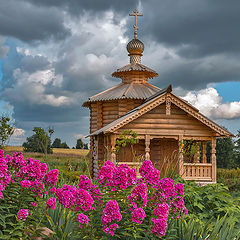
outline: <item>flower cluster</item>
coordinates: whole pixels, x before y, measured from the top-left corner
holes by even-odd
[[[11,174],[9,170],[8,172],[8,164],[7,166],[8,161],[5,157],[4,159],[4,154],[3,150],[0,149],[0,199],[4,198],[2,193],[5,189],[5,188],[11,181]]]
[[[142,177],[142,181],[143,181],[148,184],[154,185],[158,183],[159,182],[160,174],[159,170],[155,169],[153,166],[152,162],[150,160],[145,160],[139,170],[139,172]]]
[[[100,170],[98,174],[97,179],[99,183],[100,184],[114,191],[117,189],[121,189],[124,190],[128,187],[136,184],[137,180],[136,169],[130,169],[128,165],[122,164],[118,166],[116,166],[110,161],[106,161],[103,166]]]
[[[131,215],[132,217],[132,221],[137,223],[140,224],[141,224],[144,219],[146,216],[145,211],[141,208],[136,208],[132,211]]]
[[[48,199],[46,203],[47,207],[53,209],[54,211],[56,204],[56,198],[52,197]]]
[[[119,227],[118,226],[116,223],[110,224],[108,227],[108,224],[114,221],[115,221],[119,222],[122,218],[122,216],[119,211],[119,206],[116,200],[110,200],[106,205],[106,206],[103,210],[101,218],[101,221],[104,226],[103,231],[112,235],[113,237],[114,233],[113,230],[114,230]]]
[[[83,223],[84,224],[88,225],[89,221],[90,221],[88,217],[82,213],[80,213],[77,218],[77,221],[80,223],[79,226],[81,228],[83,227]]]
[[[133,208],[137,208],[138,207],[136,202],[140,202],[142,203],[142,207],[145,207],[147,204],[147,184],[145,183],[141,183],[139,184],[133,189],[132,193],[128,196],[128,201],[129,199],[130,204],[132,204]]]
[[[53,187],[58,180],[58,176],[59,172],[57,169],[54,169],[50,171],[45,175],[44,180],[44,181],[47,186],[51,186]]]
[[[18,211],[17,216],[18,220],[22,220],[25,221],[29,214],[29,211],[26,209],[22,209]]]

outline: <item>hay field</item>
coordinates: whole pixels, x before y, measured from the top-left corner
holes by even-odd
[[[84,156],[84,157],[88,154],[89,150],[83,149],[69,149],[57,148],[53,148],[53,154],[62,155],[77,155]],[[23,147],[19,146],[7,146],[5,149],[6,152],[23,152]]]
[[[24,153],[23,151],[23,147],[17,146],[7,146],[4,150],[5,154],[9,154],[10,156],[15,152],[23,152],[24,159],[25,158],[31,158],[39,160],[47,163],[52,167],[57,167],[62,166],[68,164],[72,164],[70,165],[75,166],[89,161],[89,157],[88,156],[89,150],[81,149],[69,149],[53,148],[53,154],[47,154],[47,156],[46,157],[43,153],[25,152]]]

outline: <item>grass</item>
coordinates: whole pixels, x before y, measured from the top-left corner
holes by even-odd
[[[65,168],[72,169],[77,171],[80,170],[85,167],[89,160],[88,156],[89,150],[81,149],[71,149],[53,148],[53,154],[48,154],[46,158],[44,154],[40,153],[26,152],[23,152],[23,148],[24,147],[14,146],[7,146],[4,150],[5,153],[10,155],[10,156],[15,152],[22,152],[24,153],[24,158],[31,158],[39,160],[42,162],[46,162],[52,170],[52,168]]]

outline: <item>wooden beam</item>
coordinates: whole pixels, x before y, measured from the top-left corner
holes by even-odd
[[[206,143],[204,140],[202,143],[202,163],[207,163],[206,149]]]
[[[216,139],[214,136],[211,141],[211,155],[212,171],[212,180],[215,184],[216,180]]]
[[[145,160],[150,160],[150,135],[145,135]]]
[[[178,164],[179,175],[182,176],[184,175],[184,163],[183,148],[183,136],[181,135],[179,135],[178,143],[179,147],[179,151]]]
[[[116,152],[115,154],[116,149],[115,144],[116,146],[116,136],[117,135],[113,134],[111,136],[111,160],[116,166]]]

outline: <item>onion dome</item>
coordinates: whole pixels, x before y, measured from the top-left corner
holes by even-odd
[[[144,50],[144,44],[138,39],[132,39],[127,45],[127,51],[129,52],[129,56],[131,54],[142,54]]]

